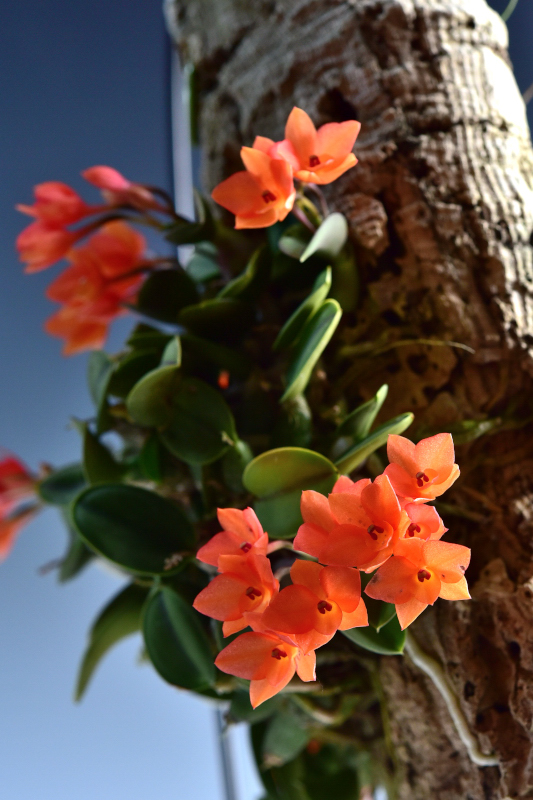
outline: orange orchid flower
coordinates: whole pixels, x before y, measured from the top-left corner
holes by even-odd
[[[16,240],[16,247],[21,261],[27,264],[24,272],[33,273],[45,269],[65,257],[68,252],[80,237],[79,233],[70,232],[61,228],[51,227],[39,219],[24,229],[18,236]]]
[[[288,634],[293,638],[305,654],[327,643],[337,631],[368,625],[367,611],[361,596],[361,580],[358,570],[347,567],[325,566],[309,561],[298,560],[293,563],[290,574],[293,583],[274,597],[262,616],[262,623],[273,631]]]
[[[14,516],[7,518],[0,518],[0,561],[3,561],[9,554],[21,529],[27,525],[35,515],[37,508],[35,507],[23,510]]]
[[[404,509],[409,517],[410,522],[404,534],[405,538],[411,538],[415,536],[425,540],[439,540],[448,530],[434,507],[425,504],[417,503],[409,503],[404,505]]]
[[[50,181],[39,184],[34,187],[35,203],[31,206],[19,204],[16,206],[17,210],[34,217],[51,227],[62,227],[76,222],[88,215],[102,209],[89,206],[83,200],[72,188],[61,182]]]
[[[200,561],[217,567],[220,555],[245,555],[249,552],[260,555],[266,555],[268,543],[268,534],[264,533],[261,524],[252,508],[247,508],[243,510],[232,508],[219,508],[216,512],[223,531],[213,536],[197,553],[197,557]]]
[[[386,467],[385,472],[399,496],[420,502],[426,502],[439,496],[453,484],[460,474],[458,465],[454,463],[454,449],[452,437],[449,433],[442,433],[422,440],[416,445],[408,439],[398,435],[389,435],[387,447],[388,458],[391,463]]]
[[[302,492],[301,510],[304,521],[294,541],[294,547],[318,558],[321,563],[336,566],[357,567],[368,572],[372,571],[392,555],[394,544],[405,532],[409,524],[409,517],[401,507],[388,478],[381,474],[372,482],[365,478],[353,484],[348,478],[339,480],[327,500],[315,492],[307,491]]]
[[[272,158],[283,158],[290,164],[297,179],[316,184],[329,184],[357,163],[355,155],[351,152],[361,126],[359,122],[352,120],[339,123],[329,123],[322,126],[317,130],[307,113],[298,107],[294,107],[289,116],[285,130],[285,140],[276,143],[264,137],[257,137],[253,146],[268,152]]]
[[[294,206],[295,190],[292,177],[292,167],[283,159],[273,159],[267,154],[256,148],[243,147],[240,155],[247,170],[235,173],[215,187],[211,196],[219,204],[236,215],[235,229],[267,227],[285,218]]]
[[[438,597],[450,600],[461,600],[470,598],[464,573],[470,562],[470,549],[461,545],[431,540],[425,541],[417,537],[399,540],[395,545],[394,556],[381,566],[371,579],[364,592],[372,598],[395,604],[397,614],[402,630],[418,617],[428,605],[433,605]]]
[[[3,456],[0,461],[0,518],[9,513],[20,503],[35,495],[35,478],[21,461],[11,454],[4,451]]]
[[[90,183],[100,189],[105,200],[110,206],[129,205],[141,210],[150,209],[162,210],[159,203],[150,190],[141,184],[131,182],[115,169],[111,167],[101,165],[88,168],[82,172],[82,176]]]
[[[253,709],[282,690],[289,682],[296,672],[302,680],[307,682],[315,680],[315,655],[313,651],[305,654],[287,637],[254,631],[243,633],[220,652],[215,661],[215,665],[222,671],[238,677],[250,680],[250,698]]]
[[[227,636],[248,626],[246,615],[251,612],[260,613],[266,608],[272,597],[279,589],[279,583],[273,576],[270,562],[266,556],[250,554],[246,555],[219,555],[218,566],[221,573],[212,580],[197,596],[193,604],[195,609],[206,615],[223,622],[223,635]]]

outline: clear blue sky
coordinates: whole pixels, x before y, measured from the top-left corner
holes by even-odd
[[[82,417],[91,413],[85,382],[86,357],[62,359],[59,342],[42,334],[42,323],[53,307],[42,295],[52,273],[24,277],[12,245],[24,222],[13,208],[15,202],[30,202],[32,185],[47,180],[62,180],[81,190],[80,169],[97,163],[111,164],[133,179],[170,187],[167,111],[166,50],[160,0],[28,0],[3,4],[0,32],[0,149],[0,252],[3,272],[0,321],[3,388],[0,398],[0,443],[21,455],[33,469],[41,459],[59,465],[79,458],[78,435],[66,427],[70,414]],[[156,795],[181,800],[223,800],[212,714],[208,706],[166,686],[149,667],[134,665],[141,645],[137,637],[119,646],[102,665],[81,706],[70,699],[88,625],[118,587],[116,579],[94,567],[68,586],[59,587],[52,576],[38,577],[37,568],[63,552],[66,534],[53,511],[49,511],[23,532],[11,558],[0,567],[0,795],[11,800],[142,800]],[[531,0],[521,0],[511,20],[511,55],[522,91],[533,81],[533,9]],[[257,796],[241,733],[238,744],[242,800]],[[109,348],[118,348],[130,323],[116,325]],[[492,5],[501,12],[507,0],[493,0]]]

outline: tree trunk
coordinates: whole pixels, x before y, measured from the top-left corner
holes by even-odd
[[[349,392],[353,384],[370,395],[384,379],[390,384],[387,413],[414,410],[419,431],[459,430],[458,458],[463,474],[444,513],[454,539],[472,547],[473,561],[468,574],[473,602],[435,604],[412,628],[421,648],[442,663],[481,751],[496,753],[500,767],[478,767],[471,762],[438,691],[408,658],[382,658],[380,667],[401,771],[401,798],[422,799],[533,798],[533,451],[530,428],[523,426],[532,415],[533,335],[533,157],[524,107],[508,64],[506,27],[483,0],[231,0],[176,0],[169,8],[182,54],[196,66],[201,104],[200,129],[206,190],[240,166],[239,149],[258,133],[280,140],[291,106],[302,106],[318,124],[356,118],[363,124],[356,151],[360,164],[326,189],[329,203],[349,217],[365,291],[352,326],[345,332],[347,344],[381,338],[385,348],[370,362],[355,354],[330,374]],[[450,346],[398,345],[406,340],[430,338],[466,344],[474,353]]]

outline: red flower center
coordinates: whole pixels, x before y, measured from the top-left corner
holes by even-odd
[[[246,592],[246,596],[253,600],[256,598],[262,597],[262,592],[257,589],[253,587],[249,587]]]
[[[378,537],[377,533],[378,534],[384,533],[384,529],[378,526],[371,524],[367,529],[367,531],[373,540],[377,541]]]
[[[271,655],[274,659],[280,660],[287,657],[287,653],[283,651],[278,648],[274,648],[272,651]]]
[[[318,156],[316,155],[311,155],[309,159],[309,163],[312,168],[317,166],[320,164],[320,160]]]
[[[429,482],[429,478],[427,476],[424,472],[421,471],[417,473],[415,477],[417,481],[417,485],[419,488],[423,487],[423,483],[425,482]]]
[[[262,197],[265,203],[273,202],[276,200],[276,196],[270,191],[266,190],[262,193]]]
[[[248,542],[244,542],[240,547],[243,553],[248,553],[252,548],[252,544],[251,544]]]
[[[421,529],[419,525],[415,523],[411,523],[413,524],[410,524],[407,530],[407,534],[409,537],[413,537],[416,533],[420,533]]]
[[[318,611],[322,614],[324,614],[332,610],[332,605],[328,602],[324,600],[321,600],[317,605]]]
[[[424,580],[428,580],[431,578],[431,574],[428,570],[424,569],[423,569],[419,571],[417,576],[419,581],[423,584]]]

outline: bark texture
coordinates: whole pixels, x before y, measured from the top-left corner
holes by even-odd
[[[482,0],[174,0],[167,8],[182,55],[197,66],[201,101],[200,127],[206,190],[240,166],[239,149],[258,133],[279,140],[292,105],[303,107],[318,124],[357,117],[363,127],[355,150],[360,164],[327,189],[330,206],[347,214],[367,290],[356,317],[344,333],[347,347],[391,333],[394,342],[427,337],[464,343],[476,351],[473,355],[455,348],[412,345],[384,349],[371,361],[354,357],[332,369],[331,379],[346,392],[373,392],[384,379],[391,385],[387,413],[413,410],[421,430],[450,429],[463,419],[483,420],[492,434],[474,438],[458,450],[464,474],[450,501],[464,516],[446,518],[454,539],[473,547],[472,603],[439,603],[412,628],[421,646],[443,664],[461,700],[463,710],[484,751],[497,753],[501,767],[478,768],[470,762],[437,691],[408,659],[382,659],[381,670],[403,776],[400,797],[413,799],[533,798],[533,452],[530,427],[517,427],[532,413],[533,337],[533,157],[524,107],[509,66],[506,27]]]

